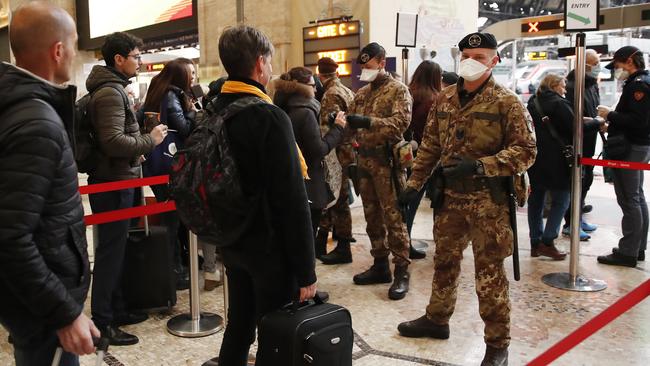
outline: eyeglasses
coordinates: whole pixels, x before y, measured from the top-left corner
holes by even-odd
[[[142,58],[141,54],[139,54],[133,55],[129,54],[128,53],[127,58],[129,57],[133,57],[135,60],[140,61],[142,60]]]

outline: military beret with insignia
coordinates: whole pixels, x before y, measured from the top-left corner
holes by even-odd
[[[338,63],[331,58],[327,57],[322,57],[324,58],[319,59],[317,64],[318,66],[318,72],[321,74],[330,74],[336,72],[339,66]]]
[[[372,59],[380,55],[385,57],[385,50],[382,46],[375,42],[372,42],[365,46],[361,51],[357,59],[357,64],[361,65],[366,63]]]
[[[497,41],[494,35],[487,33],[476,32],[466,35],[458,44],[459,50],[461,51],[466,48],[478,48],[493,49],[497,49]]]

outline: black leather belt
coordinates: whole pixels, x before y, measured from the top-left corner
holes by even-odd
[[[474,178],[468,177],[470,178],[458,179],[449,179],[447,178],[445,182],[446,184],[445,188],[457,193],[461,193],[465,194],[474,192],[479,191],[490,188],[489,178],[484,177],[480,177]]]

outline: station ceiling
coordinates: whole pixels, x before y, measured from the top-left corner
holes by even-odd
[[[479,22],[479,30],[492,24],[503,20],[541,15],[554,14],[562,13],[564,10],[564,0],[478,0],[479,6],[479,18],[485,18],[483,22]],[[645,3],[649,0],[600,0],[600,4],[601,8],[615,7]]]

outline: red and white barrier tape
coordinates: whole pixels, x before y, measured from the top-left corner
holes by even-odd
[[[635,162],[619,161],[615,160],[604,160],[589,158],[581,158],[581,164],[585,165],[600,166],[612,168],[616,168],[636,170],[650,170],[650,164],[641,163]]]

